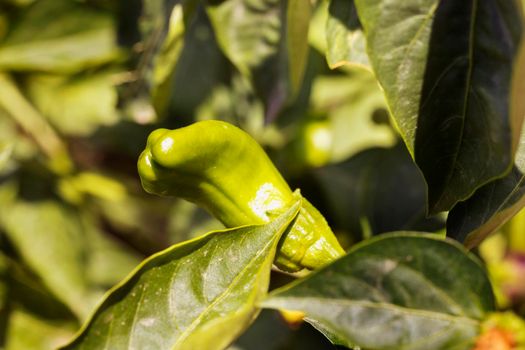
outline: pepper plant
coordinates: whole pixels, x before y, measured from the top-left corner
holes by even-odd
[[[330,349],[525,349],[525,220],[524,158],[525,76],[524,2],[520,0],[221,0],[139,1],[6,0],[0,4],[0,343],[2,349]]]

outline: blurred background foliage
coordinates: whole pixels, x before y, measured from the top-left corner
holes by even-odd
[[[1,0],[0,7],[0,281],[0,347],[8,349],[50,349],[67,341],[107,290],[133,269],[143,258],[170,245],[222,226],[205,212],[182,200],[150,196],[142,190],[135,165],[149,132],[158,127],[177,128],[202,119],[222,119],[240,126],[263,145],[293,188],[297,187],[322,211],[345,246],[380,233],[398,230],[443,231],[445,216],[426,217],[424,180],[390,122],[384,97],[369,68],[362,31],[354,9],[337,0],[304,7],[298,1],[258,0],[195,1],[141,0]],[[480,255],[486,260],[497,291],[500,307],[525,315],[525,288],[522,282],[525,271],[525,213],[520,214],[480,247]],[[288,325],[274,312],[266,311],[232,349],[309,349],[335,348],[308,325]],[[275,273],[273,284],[282,284],[288,277]]]

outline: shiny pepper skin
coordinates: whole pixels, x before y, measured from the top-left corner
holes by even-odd
[[[258,143],[242,130],[228,123],[219,121],[202,121],[183,128],[173,130],[161,129],[155,130],[149,135],[146,147],[138,160],[138,168],[143,187],[147,192],[164,196],[178,196],[205,208],[227,227],[234,227],[250,224],[258,224],[268,222],[281,213],[293,202],[298,193],[294,194]],[[275,262],[276,266],[286,271],[293,272],[303,269],[316,269],[345,254],[323,216],[303,197],[303,204],[295,224],[281,239]]]

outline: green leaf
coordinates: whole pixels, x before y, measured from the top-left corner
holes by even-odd
[[[424,181],[422,177],[403,144],[399,144],[389,149],[373,148],[366,150],[343,162],[316,169],[313,174],[322,191],[326,206],[326,215],[332,219],[331,224],[336,231],[345,231],[350,235],[352,240],[360,240],[370,235],[375,235],[386,232],[404,230],[438,230],[444,226],[444,221],[435,217],[427,218],[425,214],[425,206],[426,194]]]
[[[357,64],[368,67],[370,64],[366,49],[366,40],[358,17],[356,8],[353,0],[331,0],[329,8],[329,16],[326,24],[327,58],[328,65],[333,69],[346,64]]]
[[[39,0],[26,10],[0,46],[0,69],[21,71],[32,70],[55,72],[73,72],[114,60],[120,55],[116,42],[116,24],[110,14],[99,10],[91,6],[79,2],[66,0]]]
[[[7,237],[23,260],[39,277],[45,285],[56,297],[62,301],[81,319],[85,316],[92,306],[93,299],[87,287],[84,271],[82,237],[81,227],[75,212],[55,201],[49,200],[45,201],[18,201],[10,205],[3,206],[1,216],[1,222]]]
[[[207,7],[207,12],[214,28],[219,45],[224,53],[243,75],[251,77],[251,70],[261,65],[277,52],[281,34],[280,32],[282,24],[280,20],[281,12],[279,1],[267,1],[227,0],[217,4],[212,4]]]
[[[467,200],[456,205],[449,214],[447,222],[447,235],[452,237],[462,242],[469,248],[476,246],[484,239],[494,233],[506,222],[521,210],[525,205],[525,125],[523,125],[513,168],[509,174],[480,188]],[[525,78],[525,35],[522,35],[519,52],[514,63],[510,105],[511,119],[517,128],[525,113]]]
[[[259,96],[263,99],[265,107],[267,120],[273,120],[287,103],[291,102],[298,94],[307,64],[308,48],[308,38],[307,34],[311,12],[311,5],[309,0],[292,0],[286,3],[286,9],[282,2],[273,0],[268,1],[260,0],[227,0],[217,4],[209,4],[207,10],[219,45],[223,52],[238,70],[246,77],[250,78]]]
[[[28,349],[35,350],[46,350],[55,349],[59,346],[65,343],[72,334],[74,329],[74,323],[61,320],[52,320],[41,318],[24,310],[15,310],[11,316],[6,340],[5,349],[10,350]]]
[[[305,72],[308,56],[308,36],[304,34],[308,32],[310,19],[312,15],[312,8],[310,0],[288,0],[287,15],[287,33],[288,65],[291,96],[294,97],[299,93]]]
[[[91,135],[99,126],[109,126],[114,124],[120,119],[116,109],[118,96],[110,73],[99,73],[84,76],[34,75],[29,77],[27,84],[27,92],[30,98],[43,115],[60,131],[64,133],[79,136]]]
[[[342,161],[366,149],[373,147],[388,147],[394,145],[398,139],[394,129],[389,125],[385,99],[372,73],[364,69],[352,67],[347,75],[327,76],[320,76],[315,79],[312,87],[311,102],[316,112],[328,115],[332,137],[331,160],[335,162]],[[383,120],[373,120],[382,114]]]
[[[204,7],[197,0],[184,0],[174,5],[174,2],[166,2],[166,9],[152,9],[147,7],[158,7],[151,3],[145,3],[142,17],[152,16],[156,21],[155,29],[144,35],[145,50],[138,74],[141,79],[135,84],[135,94],[141,90],[140,84],[147,85],[150,89],[153,105],[157,114],[160,119],[174,115],[193,115],[198,107],[212,91],[215,86],[224,81],[231,71],[231,67],[226,59],[222,54],[214,37],[212,28]],[[166,13],[170,12],[169,21],[165,21]],[[189,123],[191,118],[187,118],[183,123]]]
[[[3,347],[5,342],[6,329],[9,319],[11,312],[11,307],[9,297],[9,293],[11,288],[8,279],[8,266],[6,257],[0,253],[0,347]]]
[[[450,212],[447,221],[447,235],[464,243],[468,249],[476,246],[483,240],[495,232],[506,222],[521,210],[525,205],[525,128],[524,126],[516,155],[514,166],[509,174],[503,178],[494,181],[480,188],[468,200],[458,203]],[[519,58],[515,67],[513,91],[513,99],[511,103],[511,109],[516,114],[525,115],[525,103],[523,97],[525,93],[525,80],[521,77],[525,76],[525,39],[524,37]]]
[[[72,322],[76,322],[76,317],[66,305],[54,295],[50,293],[49,289],[42,283],[41,279],[22,262],[9,258],[5,257],[8,267],[6,278],[6,282],[9,287],[7,291],[8,303],[8,308],[12,310],[19,308],[37,317],[50,320],[68,320]]]
[[[21,130],[14,120],[4,110],[0,110],[0,148],[3,151],[0,151],[3,164],[0,167],[0,174],[8,173],[16,168],[19,160],[26,160],[32,158],[39,152],[33,140],[30,139],[21,135]]]
[[[73,166],[65,144],[56,133],[54,129],[48,124],[46,120],[33,106],[26,98],[14,81],[9,75],[0,73],[0,87],[2,91],[0,95],[0,108],[29,134],[45,155],[49,156],[49,167],[59,173],[66,173],[71,171]]]
[[[96,217],[89,211],[82,212],[82,223],[86,240],[87,263],[86,264],[86,277],[90,284],[101,286],[106,289],[117,283],[133,270],[140,262],[139,256],[129,248],[105,233],[102,229],[102,223],[96,221]]]
[[[525,164],[521,163],[519,167],[515,166],[512,170],[510,174],[503,178],[490,183],[477,190],[475,194],[466,201],[459,203],[452,210],[448,215],[447,224],[447,235],[459,241],[464,243],[467,248],[473,248],[486,238],[497,231],[501,226],[521,210],[525,205],[525,177],[523,167]]]
[[[63,349],[98,349],[102,347],[114,349],[143,348],[168,349],[223,349],[249,325],[259,310],[255,306],[267,292],[270,270],[280,237],[298,213],[300,203],[296,203],[292,208],[272,222],[259,226],[246,226],[229,230],[212,232],[199,238],[176,245],[147,259],[126,279],[110,291],[102,303],[71,344]]]
[[[284,321],[281,313],[275,310],[263,309],[260,314],[252,325],[227,350],[304,350],[308,349],[323,350],[334,350],[332,344],[320,333],[308,323],[294,324],[292,327]]]
[[[173,81],[185,43],[185,35],[188,27],[195,14],[196,1],[189,0],[175,4],[171,10],[166,34],[159,51],[155,56],[154,61],[154,66],[152,74],[152,93],[153,102],[159,115],[163,115],[167,110],[172,91],[172,86]]]
[[[384,89],[390,108],[399,130],[424,175],[428,185],[429,209],[431,213],[448,210],[456,203],[467,198],[480,186],[507,172],[511,165],[515,142],[518,137],[522,116],[518,122],[510,121],[508,103],[510,98],[511,72],[522,28],[521,18],[515,2],[502,0],[440,2],[435,0],[392,2],[385,0],[356,0],[356,6],[366,34],[369,57],[377,77]]]
[[[1,142],[0,145],[0,173],[1,173],[6,169],[11,157],[14,146],[12,143],[5,143]]]
[[[419,234],[406,232],[380,236],[357,245],[344,257],[305,278],[277,290],[262,304],[266,307],[298,310],[306,313],[306,320],[320,330],[334,343],[350,347],[361,347],[373,349],[420,349],[449,350],[470,349],[478,333],[483,317],[494,308],[490,283],[480,263],[460,246],[452,241],[445,241],[429,234]]]

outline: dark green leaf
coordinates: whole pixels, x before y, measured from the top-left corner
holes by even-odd
[[[514,165],[510,173],[503,178],[494,181],[478,189],[473,196],[463,202],[458,203],[449,213],[447,221],[447,235],[464,243],[467,248],[473,248],[499,228],[522,209],[525,205],[525,131],[521,138]],[[525,96],[525,87],[521,92],[520,96]],[[523,97],[516,97],[516,100],[523,101]],[[522,69],[525,65],[525,54],[523,62]],[[522,85],[525,80],[521,79]]]
[[[369,59],[366,50],[366,40],[358,17],[356,8],[353,0],[331,0],[329,10],[329,15],[326,26],[327,52],[327,61],[330,68],[335,68],[347,64],[358,64],[366,66],[370,65]]]
[[[486,313],[494,309],[492,290],[488,279],[480,263],[459,245],[428,234],[396,233],[378,237],[357,245],[344,257],[305,278],[277,290],[262,304],[266,307],[299,310],[306,313],[306,319],[335,343],[350,347],[361,347],[373,349],[433,349],[437,350],[470,349],[479,331],[480,323]]]
[[[317,169],[313,173],[322,190],[326,205],[326,215],[330,218],[334,230],[347,232],[355,240],[359,240],[368,235],[373,235],[391,231],[406,230],[438,230],[444,225],[444,221],[437,218],[425,218],[425,201],[426,197],[424,180],[403,144],[398,145],[388,149],[372,148],[362,152],[343,162]]]
[[[0,69],[5,70],[31,70],[61,72],[70,72],[109,62],[119,56],[119,51],[116,45],[116,25],[110,14],[76,1],[64,0],[39,0],[26,10],[0,46]]]
[[[356,6],[367,37],[368,53],[377,76],[384,89],[390,108],[400,131],[428,183],[429,211],[433,213],[450,209],[455,203],[468,197],[480,186],[509,170],[523,115],[518,122],[510,121],[508,104],[510,99],[511,71],[520,37],[522,23],[516,2],[503,0],[481,1],[477,0],[440,2],[436,0],[392,2],[384,0],[356,0]]]
[[[467,248],[472,248],[476,246],[483,240],[490,235],[495,232],[507,221],[521,210],[525,205],[525,178],[524,171],[516,166],[514,166],[510,174],[503,178],[490,183],[477,190],[475,194],[466,201],[457,204],[449,214],[447,221],[447,235],[464,243]]]
[[[305,350],[309,349],[316,350],[334,350],[334,346],[327,339],[308,323],[302,323],[291,328],[284,320],[280,312],[274,310],[264,309],[254,323],[228,350]]]
[[[248,326],[258,311],[255,305],[267,292],[270,269],[280,237],[297,214],[300,203],[296,203],[291,209],[271,223],[259,226],[250,226],[214,232],[190,241],[176,245],[147,259],[126,279],[109,292],[105,299],[79,334],[65,349],[99,349],[103,347],[114,349],[144,348],[167,349],[223,349]]]
[[[447,234],[452,237],[462,242],[469,248],[476,246],[522,209],[525,205],[525,128],[523,129],[517,152],[514,166],[510,173],[503,178],[492,182],[480,188],[468,200],[458,203],[449,214],[447,222]],[[519,57],[516,62],[514,69],[514,81],[512,94],[511,109],[516,119],[520,115],[525,115],[525,78],[525,36],[522,43]]]

